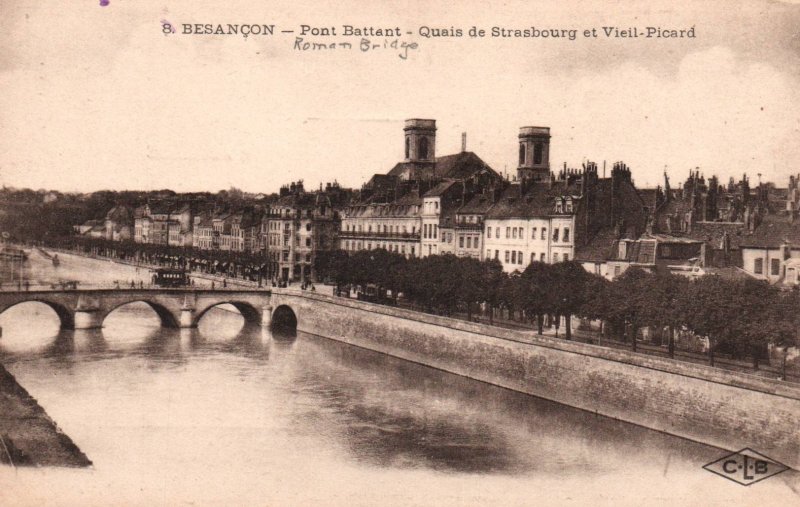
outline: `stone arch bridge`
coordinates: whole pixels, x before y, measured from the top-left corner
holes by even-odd
[[[89,329],[102,327],[104,319],[115,309],[130,303],[143,302],[149,305],[160,318],[163,327],[186,328],[196,327],[204,314],[213,307],[224,304],[234,305],[249,325],[271,325],[273,313],[272,295],[270,290],[225,289],[219,290],[157,288],[153,289],[96,289],[60,290],[0,291],[0,313],[16,305],[27,302],[40,302],[52,308],[58,316],[63,329]],[[282,307],[275,315],[296,325],[296,318],[293,312]]]

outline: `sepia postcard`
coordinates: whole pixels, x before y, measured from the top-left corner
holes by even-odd
[[[338,1],[86,0],[64,2],[0,1],[0,506],[691,506],[800,505],[800,104],[800,0],[734,0]]]

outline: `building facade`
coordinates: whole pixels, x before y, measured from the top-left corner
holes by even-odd
[[[340,235],[340,248],[349,251],[383,248],[410,257],[416,257],[457,252],[456,214],[458,208],[489,184],[498,184],[503,179],[475,154],[466,150],[465,137],[462,143],[462,151],[456,154],[436,157],[436,121],[429,119],[409,119],[404,124],[404,158],[386,174],[377,174],[362,188],[359,197],[343,210]]]

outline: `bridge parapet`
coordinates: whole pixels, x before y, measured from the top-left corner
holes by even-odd
[[[58,315],[61,321],[61,327],[67,329],[88,329],[101,327],[106,316],[121,306],[136,302],[143,302],[149,305],[158,315],[164,327],[196,327],[203,315],[213,307],[223,304],[230,304],[238,309],[248,324],[256,324],[269,323],[271,315],[271,292],[267,290],[245,289],[241,290],[233,289],[210,290],[206,289],[166,289],[162,288],[130,289],[108,289],[0,291],[0,313],[13,306],[27,302],[39,302],[50,306]]]

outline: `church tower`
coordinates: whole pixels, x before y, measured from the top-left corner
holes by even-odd
[[[436,121],[432,119],[406,119],[404,129],[405,137],[405,152],[404,161],[412,167],[409,175],[409,179],[428,179],[433,178],[435,166],[435,155]]]
[[[528,126],[520,128],[519,139],[519,164],[517,172],[518,179],[532,179],[535,181],[542,181],[548,179],[550,174],[549,155],[550,127],[544,127]]]

